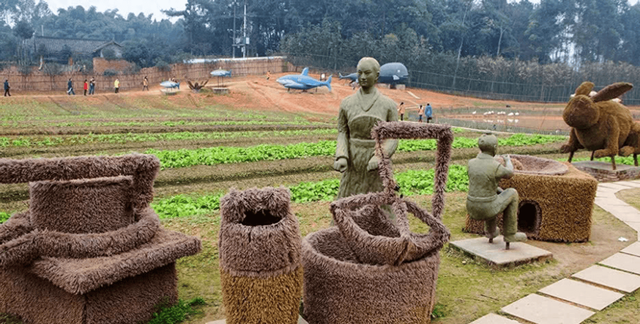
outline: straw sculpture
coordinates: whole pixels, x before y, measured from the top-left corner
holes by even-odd
[[[564,153],[570,153],[568,162],[571,162],[575,151],[585,148],[593,153],[591,159],[610,156],[612,164],[612,169],[616,171],[615,155],[626,156],[633,154],[635,166],[638,166],[637,154],[640,153],[640,123],[635,122],[628,108],[618,102],[611,100],[617,98],[634,87],[630,83],[621,82],[610,85],[601,90],[592,97],[589,95],[594,86],[592,82],[584,82],[576,90],[575,94],[564,109],[563,116],[564,121],[571,127],[569,142],[560,149]]]
[[[297,219],[290,209],[290,194],[287,188],[277,188],[251,189],[243,191],[233,190],[221,199],[221,214],[222,218],[219,245],[222,290],[227,324],[278,324],[297,323],[300,299],[302,294],[303,272],[300,258],[301,242]]]
[[[0,183],[30,183],[29,211],[14,215],[0,227],[0,288],[0,312],[17,315],[26,323],[82,323],[134,323],[148,321],[160,303],[177,302],[177,275],[174,262],[179,258],[198,253],[202,246],[198,239],[163,229],[158,217],[149,205],[153,198],[153,183],[160,166],[156,156],[135,154],[118,157],[83,157],[60,159],[34,159],[18,160],[0,159]]]
[[[514,176],[510,179],[502,179],[499,186],[504,189],[509,188],[516,189],[520,197],[518,221],[518,230],[526,233],[528,238],[545,241],[562,242],[585,242],[589,240],[591,231],[591,217],[598,182],[591,176],[578,170],[569,163],[562,163],[555,161],[531,156],[515,155],[510,155],[513,163],[522,167],[515,167]],[[483,222],[474,220],[467,217],[465,231],[472,233],[483,234],[484,230]],[[497,217],[500,229],[502,229],[502,214]]]
[[[451,235],[441,221],[444,205],[444,191],[446,186],[453,134],[449,126],[401,122],[382,122],[372,130],[372,136],[376,141],[376,153],[380,161],[379,170],[384,186],[384,191],[343,198],[331,204],[331,210],[336,226],[310,234],[302,241],[302,260],[304,267],[304,313],[307,320],[312,324],[337,323],[429,323],[435,300],[435,291],[440,260],[439,251],[448,240]],[[382,145],[383,141],[390,138],[404,139],[423,138],[434,138],[438,140],[432,214],[410,201],[402,199],[395,194],[396,184],[392,175],[390,159],[383,154]],[[411,233],[407,217],[409,212],[427,224],[431,228],[427,234]],[[381,207],[389,205],[397,218],[397,225],[392,222],[388,213]]]

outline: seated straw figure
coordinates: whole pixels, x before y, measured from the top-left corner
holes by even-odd
[[[527,240],[526,234],[517,231],[517,217],[519,198],[517,191],[511,188],[504,190],[497,186],[501,178],[511,178],[513,174],[513,165],[508,155],[503,156],[506,164],[506,168],[493,158],[497,152],[498,141],[494,135],[487,134],[480,137],[478,141],[478,145],[481,151],[476,158],[469,161],[468,165],[469,187],[466,205],[470,218],[485,221],[485,234],[493,244],[493,238],[499,235],[496,217],[499,213],[504,212],[503,221],[504,225],[503,230],[504,240],[508,250],[510,242],[521,242]]]

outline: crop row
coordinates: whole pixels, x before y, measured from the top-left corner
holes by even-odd
[[[46,147],[83,144],[100,143],[122,144],[134,142],[148,142],[167,141],[190,140],[215,139],[248,138],[277,137],[282,137],[305,136],[336,134],[337,130],[333,129],[313,129],[309,130],[260,131],[230,132],[194,132],[158,133],[138,133],[116,134],[99,134],[77,135],[65,137],[53,136],[46,137],[41,139],[36,137],[22,137],[16,138],[0,137],[0,147]]]
[[[316,156],[330,156],[335,155],[336,141],[321,141],[314,143],[301,143],[286,145],[279,145],[265,144],[249,147],[217,147],[193,149],[165,150],[149,149],[144,153],[155,154],[160,160],[163,168],[178,168],[199,165],[210,165],[268,160],[295,159]],[[506,146],[520,146],[558,142],[567,140],[565,136],[516,134],[507,138],[499,139],[499,145]],[[398,151],[409,152],[435,150],[438,142],[431,140],[401,140],[398,147]],[[452,143],[453,148],[472,148],[477,146],[477,138],[456,137]]]
[[[172,218],[212,213],[220,208],[220,199],[225,193],[218,193],[211,195],[206,195],[195,198],[181,194],[167,198],[154,201],[151,205],[161,218]],[[292,201],[298,203],[304,203],[318,201],[332,201],[337,196],[340,180],[335,178],[314,182],[303,182],[290,187]],[[412,170],[396,173],[395,178],[400,188],[400,193],[406,196],[416,195],[428,195],[433,193],[434,175],[434,169],[427,170]],[[469,180],[466,167],[461,165],[453,164],[449,167],[448,179],[446,192],[467,192]],[[629,157],[623,158],[619,157],[616,161],[620,164],[633,165],[633,159]],[[11,213],[0,212],[0,223],[6,221]],[[580,157],[574,161],[588,160]],[[606,162],[608,158],[599,159]]]
[[[225,194],[219,193],[195,198],[180,194],[153,202],[152,206],[161,218],[171,218],[205,214],[212,213],[220,208],[220,198]],[[305,182],[289,187],[292,202],[303,203],[319,201],[333,201],[338,194],[340,179],[328,179],[316,182]],[[434,169],[428,170],[413,170],[397,173],[395,177],[400,188],[400,193],[409,196],[417,194],[433,194]],[[461,191],[467,192],[468,188],[468,179],[465,165],[450,165],[448,182],[446,192]]]
[[[208,214],[218,210],[220,205],[219,200],[225,193],[212,194],[194,198],[183,195],[179,195],[156,201],[151,205],[161,218],[169,218]],[[319,201],[333,201],[337,195],[340,183],[340,179],[329,179],[315,182],[305,182],[289,187],[292,202],[305,203]],[[428,195],[433,194],[435,175],[434,169],[426,170],[410,170],[394,174],[397,183],[400,188],[400,193],[406,196],[419,195]],[[469,179],[466,166],[452,164],[449,168],[448,179],[445,192],[468,192]],[[631,157],[617,158],[619,164],[634,165]],[[608,158],[603,158],[598,160],[607,161]]]
[[[5,122],[0,124],[1,127],[21,128],[38,126],[39,127],[111,127],[143,127],[164,126],[168,127],[185,126],[208,125],[233,126],[242,125],[322,125],[327,125],[326,123],[314,122],[310,122],[306,120],[298,119],[296,120],[285,121],[257,120],[231,120],[209,121],[175,121],[153,122],[128,121],[118,122],[63,122],[41,125],[13,122],[9,123]]]

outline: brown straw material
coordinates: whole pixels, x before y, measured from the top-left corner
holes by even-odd
[[[0,312],[18,315],[27,323],[113,323],[124,324],[148,321],[155,310],[154,307],[164,300],[173,304],[177,299],[177,279],[174,262],[179,258],[198,253],[202,247],[199,239],[162,229],[158,215],[148,206],[153,198],[153,183],[160,164],[156,156],[134,154],[118,157],[82,157],[66,159],[39,159],[17,160],[0,159],[0,183],[30,182],[30,210],[16,214],[0,226],[0,292]]]
[[[304,310],[306,319],[313,324],[354,323],[429,323],[434,302],[439,262],[439,251],[449,239],[450,234],[441,221],[444,205],[444,197],[453,136],[450,126],[404,122],[382,122],[372,130],[372,136],[376,141],[376,153],[380,161],[379,170],[385,191],[352,196],[340,199],[331,204],[331,212],[337,226],[310,234],[303,240],[304,290]],[[438,140],[432,215],[411,201],[401,199],[396,194],[390,158],[385,156],[382,149],[383,141],[392,138],[414,139],[423,138],[434,138]],[[406,213],[411,213],[431,227],[427,234],[411,233]],[[397,219],[397,224],[392,223],[386,208],[389,204]]]

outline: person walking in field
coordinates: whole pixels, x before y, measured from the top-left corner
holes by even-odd
[[[8,79],[6,79],[4,83],[4,92],[5,90],[4,94],[5,98],[7,96],[11,96],[10,91],[10,85]]]
[[[95,79],[96,78],[92,77],[89,83],[89,95],[94,95],[95,93]]]
[[[419,105],[419,110],[418,112],[419,116],[419,120],[418,120],[421,124],[423,120],[424,111],[425,111],[422,105]]]
[[[149,82],[147,76],[145,76],[143,80],[143,87],[142,91],[146,90],[149,91],[149,87],[148,86]]]
[[[427,105],[425,109],[426,122],[429,123],[433,119],[432,116],[432,106],[431,108],[430,103],[427,103]]]
[[[405,109],[404,102],[401,102],[397,109],[398,113],[400,116],[400,120],[403,121],[403,118],[405,113]]]
[[[88,90],[88,81],[86,78],[84,81],[83,88],[84,92],[84,96],[87,96]]]
[[[73,94],[75,97],[75,93],[73,87],[73,82],[71,78],[69,78],[67,85],[67,94],[69,95]]]
[[[119,79],[116,78],[114,82],[115,93],[117,94],[119,91],[119,86],[120,82]]]

